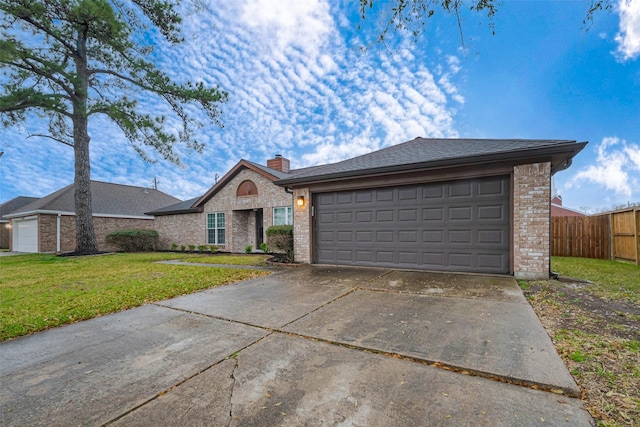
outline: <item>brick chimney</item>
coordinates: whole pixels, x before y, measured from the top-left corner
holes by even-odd
[[[267,160],[267,167],[286,173],[289,173],[290,169],[290,161],[279,154],[275,154],[275,158]]]

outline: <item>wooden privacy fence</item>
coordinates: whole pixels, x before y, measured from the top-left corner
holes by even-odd
[[[587,217],[570,216],[566,217],[552,217],[552,256],[563,256],[608,259],[610,258],[610,233],[609,220],[608,216]]]
[[[565,256],[608,259],[619,259],[633,262],[640,265],[640,207],[636,207],[599,215],[582,217],[553,217],[551,222],[552,244],[552,256]]]

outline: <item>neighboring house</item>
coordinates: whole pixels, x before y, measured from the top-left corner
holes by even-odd
[[[562,196],[557,195],[551,199],[551,217],[577,216],[586,216],[584,213],[562,206]]]
[[[0,205],[0,249],[6,249],[10,248],[11,234],[11,225],[9,220],[5,216],[30,203],[38,199],[39,198],[31,197],[19,196]]]
[[[292,224],[293,218],[292,194],[273,182],[290,175],[289,161],[281,156],[277,156],[267,162],[267,167],[245,160],[241,160],[207,192],[203,196],[146,213],[155,216],[155,229],[160,233],[160,246],[166,249],[172,244],[181,245],[216,245],[219,249],[233,252],[244,252],[247,246],[251,245],[253,249],[259,249],[260,244],[265,240],[265,231],[269,226]]]
[[[10,221],[12,234],[11,249],[18,252],[66,252],[76,250],[75,226],[74,184],[25,205],[5,216]],[[96,239],[100,250],[112,250],[117,249],[106,244],[106,236],[112,231],[128,228],[154,228],[154,217],[145,214],[145,212],[175,203],[180,200],[158,190],[96,181],[91,181],[92,207]]]
[[[554,140],[416,139],[341,162],[290,171],[288,160],[279,156],[269,160],[266,167],[243,159],[203,196],[149,213],[156,216],[155,227],[160,233],[162,245],[167,248],[172,244],[213,244],[231,252],[244,252],[246,245],[257,247],[264,238],[264,230],[272,225],[294,222],[294,257],[298,262],[400,268],[461,272],[510,274],[527,279],[548,278],[550,270],[550,214],[551,178],[553,174],[570,166],[572,158],[584,148],[586,142]]]

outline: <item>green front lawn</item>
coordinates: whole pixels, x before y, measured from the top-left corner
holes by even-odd
[[[263,265],[265,257],[217,255],[209,256],[169,253],[137,253],[82,257],[60,257],[53,255],[37,254],[0,257],[0,341],[65,324],[127,309],[149,303],[221,285],[268,274],[264,271],[227,268],[209,268],[192,266],[157,264],[156,261],[176,259],[186,261],[249,265]]]
[[[610,300],[625,299],[636,303],[640,302],[640,266],[620,261],[584,258],[560,257],[552,257],[552,271],[564,276],[589,280],[594,284],[589,286],[592,292],[601,297]]]

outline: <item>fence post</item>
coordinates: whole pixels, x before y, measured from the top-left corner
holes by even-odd
[[[634,228],[635,250],[635,261],[636,265],[640,265],[640,209],[636,208],[634,211]]]

